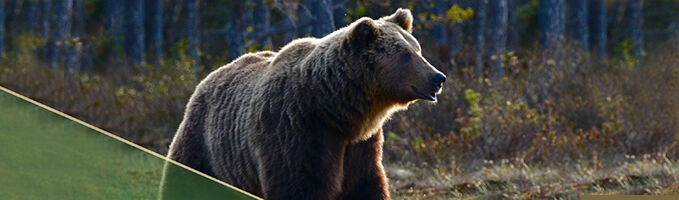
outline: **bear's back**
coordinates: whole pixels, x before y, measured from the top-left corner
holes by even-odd
[[[203,80],[195,91],[205,98],[205,112],[202,117],[205,121],[203,125],[204,129],[201,133],[206,140],[204,143],[208,159],[211,164],[210,174],[220,179],[259,195],[259,181],[251,178],[246,179],[242,177],[257,177],[254,160],[250,158],[252,153],[248,146],[248,141],[243,135],[250,131],[243,128],[253,120],[247,120],[244,114],[251,111],[249,105],[258,92],[257,85],[263,78],[272,61],[278,53],[267,51],[254,53],[249,53],[241,56],[232,62],[214,71]]]
[[[253,156],[256,150],[249,148],[255,140],[262,139],[256,130],[257,115],[262,112],[263,106],[279,101],[286,92],[290,92],[289,87],[290,77],[294,76],[315,48],[314,40],[310,38],[295,40],[284,47],[278,52],[265,51],[245,54],[232,62],[214,71],[198,86],[206,98],[206,112],[203,118],[205,122],[203,136],[209,141],[205,141],[207,153],[212,167],[211,174],[227,182],[256,194],[261,194],[256,164],[256,160]]]
[[[263,52],[250,53],[243,55],[226,65],[221,67],[208,75],[202,82],[200,87],[208,87],[213,91],[215,86],[228,87],[234,84],[243,85],[243,81],[247,82],[252,80],[249,79],[260,77],[255,74],[262,73],[269,66],[272,60],[276,57],[277,53],[269,51],[261,51]]]

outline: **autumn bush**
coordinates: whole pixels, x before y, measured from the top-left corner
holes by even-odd
[[[38,58],[34,52],[38,51],[45,44],[35,37],[26,36],[14,40],[14,46],[23,47],[7,53],[0,64],[0,85],[8,88],[77,118],[158,152],[164,153],[183,115],[184,107],[198,81],[191,66],[191,61],[186,59],[170,60],[164,64],[148,65],[144,64],[133,68],[122,65],[115,61],[111,61],[105,66],[101,66],[99,71],[90,71],[76,72],[62,66],[52,68]]]

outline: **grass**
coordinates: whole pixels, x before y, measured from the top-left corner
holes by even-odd
[[[164,160],[73,121],[4,92],[0,92],[0,149],[0,199],[157,199],[164,164]],[[177,194],[176,198],[192,198],[209,199],[213,198],[250,199],[222,185],[177,166],[171,166],[177,169],[181,183],[187,190]]]
[[[476,169],[465,172],[449,172],[450,168],[427,168],[406,172],[402,170],[415,168],[404,166],[387,166],[392,187],[391,189],[394,199],[479,199],[515,198],[530,199],[551,199],[558,198],[573,199],[582,194],[609,195],[624,195],[675,194],[679,193],[677,179],[679,175],[679,163],[647,156],[642,158],[630,158],[614,166],[593,166],[576,163],[566,163],[559,167],[517,165],[509,162],[499,163],[485,163]]]

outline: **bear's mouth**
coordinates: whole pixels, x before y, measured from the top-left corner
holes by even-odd
[[[422,92],[415,87],[416,86],[411,86],[411,87],[413,91],[421,96],[421,98],[426,99],[424,100],[436,101],[436,92],[427,93],[423,92]]]

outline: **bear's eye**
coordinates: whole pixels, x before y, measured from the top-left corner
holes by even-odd
[[[401,55],[400,62],[403,63],[409,63],[412,59],[411,55],[409,54],[411,53],[405,53]]]

